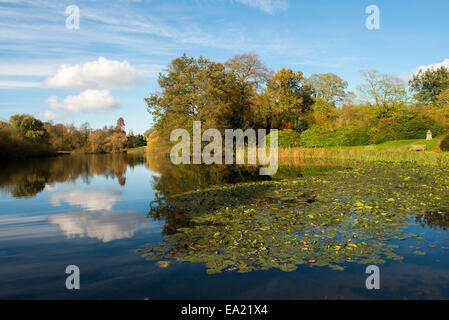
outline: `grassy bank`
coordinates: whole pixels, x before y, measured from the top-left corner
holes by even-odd
[[[444,138],[444,135],[436,137],[432,140],[428,141],[424,139],[419,139],[397,140],[390,141],[383,143],[379,144],[370,146],[361,146],[347,147],[343,147],[343,149],[370,149],[390,151],[408,151],[412,145],[425,145],[427,151],[434,151],[438,149],[442,139]]]
[[[399,163],[412,163],[444,167],[449,167],[449,153],[445,152],[435,152],[431,151],[419,152],[412,152],[407,149],[399,149],[381,148],[370,149],[362,148],[314,148],[316,149],[304,148],[280,149],[279,152],[279,158],[281,163],[296,159],[302,160],[315,159],[355,160],[358,161],[381,161]]]
[[[146,151],[146,146],[141,146],[143,147],[131,148],[126,150],[127,153],[130,154],[144,154]]]

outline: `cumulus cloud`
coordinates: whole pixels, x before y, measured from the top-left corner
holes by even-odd
[[[437,69],[441,67],[445,67],[449,69],[449,59],[444,59],[442,62],[438,63],[431,64],[427,65],[422,65],[416,68],[412,71],[411,72],[402,74],[401,77],[402,78],[407,81],[412,79],[414,75],[416,75],[420,70],[424,72],[428,70],[435,69]]]
[[[55,120],[57,118],[57,114],[51,111],[43,111],[45,112],[41,112],[38,116],[39,119],[46,121]]]
[[[286,10],[288,6],[288,2],[285,0],[233,0],[233,1],[256,8],[267,13],[268,13],[272,14],[274,11],[279,10]]]
[[[96,238],[104,242],[108,242],[113,240],[120,239],[131,238],[139,227],[139,225],[145,222],[145,218],[137,213],[131,212],[94,211],[96,212],[78,213],[55,215],[49,216],[48,220],[52,224],[58,225],[62,233],[68,238],[73,238],[77,236],[82,237]]]
[[[97,191],[86,188],[86,189],[73,190],[68,192],[63,192],[52,195],[50,199],[50,203],[54,206],[60,206],[63,201],[73,206],[79,206],[85,210],[91,211],[112,210],[114,204],[121,199],[121,192],[115,190],[111,190]]]
[[[130,87],[136,84],[141,83],[145,80],[143,74],[137,71],[126,61],[117,61],[109,60],[103,57],[99,57],[98,60],[75,65],[63,64],[58,67],[55,75],[49,78],[45,82],[45,86],[53,88],[76,89],[78,90],[89,89],[108,89],[115,88]]]
[[[54,96],[50,97],[47,101],[49,107],[55,109],[63,111],[74,112],[83,112],[101,110],[106,111],[115,109],[121,106],[119,102],[115,97],[113,97],[109,91],[105,89],[101,90],[93,89],[87,89],[89,90],[82,91],[79,95],[66,97],[64,100],[60,101],[59,102],[58,97]]]

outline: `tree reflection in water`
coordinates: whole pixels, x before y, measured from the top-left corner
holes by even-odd
[[[43,191],[45,187],[58,182],[74,181],[80,178],[87,183],[91,177],[95,175],[102,175],[108,178],[117,179],[120,185],[125,187],[126,179],[126,173],[128,166],[132,168],[137,165],[145,163],[143,155],[128,155],[125,153],[114,153],[116,154],[63,156],[52,158],[44,159],[29,159],[21,161],[8,162],[2,163],[2,169],[0,173],[0,189],[4,192],[10,193],[14,197],[19,198],[36,196],[39,192]]]

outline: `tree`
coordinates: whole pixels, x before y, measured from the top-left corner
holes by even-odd
[[[376,108],[377,116],[380,118],[387,118],[392,116],[397,111],[399,107],[407,102],[407,94],[404,82],[398,77],[386,74],[381,74],[376,70],[371,70],[367,71],[360,71],[366,82],[357,88],[365,100],[369,103],[373,104]]]
[[[303,75],[301,71],[296,72],[290,69],[283,69],[268,79],[265,93],[267,96],[269,105],[268,108],[269,128],[279,128],[284,123],[289,122],[293,119],[299,118],[307,112],[313,102],[309,91],[304,89],[303,85],[304,79]]]
[[[233,73],[239,83],[241,88],[247,90],[254,91],[258,90],[267,79],[269,75],[269,70],[262,62],[258,55],[254,53],[245,53],[243,54],[239,54],[228,60],[224,64],[227,69]]]
[[[44,123],[30,115],[21,114],[23,115],[16,114],[10,117],[10,122],[13,127],[18,131],[23,138],[33,143],[37,143],[48,144],[48,134],[44,127]]]
[[[124,129],[125,125],[124,119],[121,116],[117,121],[116,123],[115,132],[121,133],[119,132],[125,133]]]
[[[172,61],[165,74],[160,74],[158,81],[162,90],[162,94],[154,94],[145,99],[148,106],[148,110],[153,117],[154,126],[161,138],[167,140],[173,129],[182,128],[192,132],[192,121],[201,121],[203,128],[213,128],[222,129],[232,126],[232,119],[233,113],[232,109],[233,101],[237,100],[235,92],[235,80],[230,73],[226,72],[224,64],[212,62],[202,57],[198,59],[188,57],[185,55]]]
[[[71,145],[71,141],[69,133],[66,126],[62,124],[58,124],[54,125],[52,123],[48,122],[45,124],[45,128],[48,133],[49,137],[49,142],[55,149],[60,151],[63,150],[72,150]]]
[[[88,145],[91,152],[109,152],[108,147],[106,144],[106,138],[108,137],[108,133],[104,130],[98,129],[91,132],[90,133],[88,137]]]
[[[440,94],[435,102],[435,105],[439,108],[444,109],[448,109],[449,111],[449,89],[447,89]]]
[[[229,106],[226,110],[225,115],[229,122],[230,128],[241,128],[243,129],[254,126],[254,114],[259,106],[258,93],[260,93],[270,74],[269,70],[262,62],[258,55],[254,53],[244,53],[235,56],[224,63],[226,70],[229,74],[230,82],[230,91],[228,91],[230,102]]]
[[[315,124],[323,128],[330,130],[332,129],[332,125],[331,121],[333,114],[335,111],[335,107],[334,105],[329,103],[323,98],[319,97],[316,101],[312,107],[313,112],[313,116]]]
[[[348,85],[348,83],[336,75],[332,73],[327,73],[325,74],[314,74],[307,79],[307,83],[313,90],[313,96],[316,98],[320,97],[324,99],[327,103],[334,104],[341,102],[345,99],[346,95],[345,91]]]
[[[125,148],[128,140],[124,132],[114,132],[114,133],[106,138],[104,142],[105,142],[106,151],[118,152]]]
[[[141,134],[136,134],[138,135],[133,135],[131,141],[132,139],[132,145],[137,148],[139,147],[146,146],[147,144],[147,142],[145,136]]]
[[[437,69],[429,69],[424,72],[421,68],[418,73],[414,75],[412,80],[408,81],[411,88],[411,91],[415,92],[414,97],[417,101],[424,104],[428,104],[435,103],[438,99],[438,98],[445,90],[449,89],[449,70],[445,67],[441,67]]]

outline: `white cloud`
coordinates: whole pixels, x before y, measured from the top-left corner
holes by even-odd
[[[422,65],[414,69],[412,72],[403,74],[401,76],[402,79],[407,80],[407,81],[412,79],[414,75],[415,75],[421,70],[424,72],[431,69],[437,69],[441,67],[445,67],[449,69],[449,59],[447,58],[442,61],[443,62],[432,64],[426,65]]]
[[[79,206],[84,209],[90,211],[112,210],[114,204],[121,199],[121,194],[119,191],[111,190],[101,191],[97,191],[89,189],[85,189],[81,190],[74,190],[67,192],[63,192],[52,195],[50,202],[53,206],[60,206],[61,202],[64,201],[70,205],[75,206]]]
[[[38,118],[45,121],[54,120],[57,118],[57,114],[51,111],[44,111],[38,115]]]
[[[108,90],[87,89],[89,90],[82,91],[79,95],[66,97],[63,101],[59,101],[57,96],[51,96],[47,101],[49,107],[54,109],[71,112],[84,112],[100,110],[106,111],[115,109],[120,107],[120,103],[116,98],[112,96]]]
[[[5,62],[5,61],[0,63],[0,76],[37,76],[42,77],[50,75],[53,71],[54,67],[45,62],[45,61],[33,63],[27,62],[10,60]]]
[[[117,61],[109,60],[103,57],[99,57],[98,60],[87,62],[81,65],[79,64],[72,65],[64,64],[58,67],[55,76],[48,78],[45,82],[46,86],[54,88],[77,89],[81,90],[86,89],[107,89],[114,88],[129,87],[142,82],[145,80],[143,74],[137,71],[126,61]]]
[[[231,0],[233,1],[256,8],[267,13],[268,13],[272,14],[274,11],[279,10],[286,10],[288,6],[288,2],[285,0]]]
[[[43,86],[41,82],[33,81],[26,81],[6,80],[0,80],[0,89],[7,89],[26,88],[42,88]]]
[[[94,211],[96,212],[65,214],[49,216],[49,222],[58,225],[62,233],[68,238],[73,238],[77,236],[83,237],[96,238],[104,242],[108,242],[113,240],[120,239],[131,238],[140,225],[146,221],[144,217],[132,212]]]

